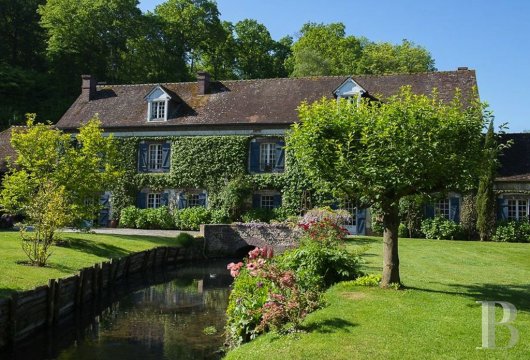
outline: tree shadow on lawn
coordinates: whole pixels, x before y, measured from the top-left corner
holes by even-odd
[[[451,284],[450,286],[459,290],[453,291],[446,291],[412,287],[406,287],[406,289],[428,292],[464,296],[469,297],[477,301],[504,301],[512,304],[520,311],[530,312],[530,284],[484,284],[462,285],[457,285]]]
[[[336,317],[328,319],[321,321],[316,321],[309,324],[303,327],[303,329],[309,332],[314,332],[323,334],[327,334],[339,332],[343,332],[350,333],[350,328],[354,327],[358,325],[346,320]]]
[[[122,248],[110,244],[82,239],[81,238],[69,237],[67,241],[59,247],[67,248],[82,252],[89,254],[95,255],[99,257],[111,258],[116,257],[120,257],[129,254],[130,252]]]
[[[144,235],[132,235],[110,234],[95,234],[100,235],[126,241],[141,241],[154,244],[161,246],[167,246],[173,242],[174,243],[175,238],[171,237],[160,236]]]

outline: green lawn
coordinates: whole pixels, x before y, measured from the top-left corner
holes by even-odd
[[[228,354],[227,359],[452,359],[530,359],[530,244],[492,243],[403,239],[400,243],[401,275],[407,290],[399,291],[353,286],[346,283],[338,284],[326,293],[328,306],[308,316],[305,322],[307,332],[282,337],[272,334],[265,335]],[[482,350],[475,347],[481,347],[481,305],[475,302],[485,300],[498,300],[511,302],[517,307],[518,313],[514,325],[519,330],[520,340],[513,349]],[[364,237],[351,240],[357,244],[369,244],[370,249],[366,255],[366,272],[380,273],[382,262],[382,243],[380,239]],[[497,326],[497,346],[506,346],[509,336],[509,330]],[[499,306],[496,315],[499,321],[503,313]]]
[[[6,297],[14,291],[30,289],[47,283],[49,279],[64,277],[73,274],[78,270],[109,259],[123,256],[132,252],[136,252],[159,246],[177,246],[178,244],[174,238],[139,236],[111,235],[81,234],[68,233],[62,235],[62,239],[67,240],[69,245],[63,247],[56,246],[51,249],[53,253],[49,260],[49,266],[41,268],[19,264],[27,259],[21,248],[21,243],[18,232],[0,232],[0,298]]]

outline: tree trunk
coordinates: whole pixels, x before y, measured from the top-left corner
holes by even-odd
[[[383,212],[383,224],[384,228],[383,239],[384,246],[383,251],[383,272],[382,276],[381,287],[386,288],[393,284],[397,284],[401,285],[399,270],[398,239],[399,217],[399,211],[397,201],[392,204],[384,204],[382,208]]]

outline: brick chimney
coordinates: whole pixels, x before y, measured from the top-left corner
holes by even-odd
[[[83,100],[88,102],[89,101],[94,99],[96,94],[96,79],[91,75],[81,75],[82,81],[82,91],[81,95]]]
[[[210,83],[210,75],[208,72],[202,71],[197,73],[198,90],[198,94],[200,95],[204,95],[209,93]]]
[[[458,67],[457,70],[460,71],[465,71],[469,70],[468,67]]]

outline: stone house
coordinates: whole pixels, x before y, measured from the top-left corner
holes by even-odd
[[[244,80],[212,81],[208,73],[198,73],[197,82],[121,85],[98,84],[92,75],[82,75],[82,92],[55,126],[64,131],[74,133],[79,126],[94,116],[98,116],[106,133],[123,140],[134,139],[123,152],[130,152],[129,171],[134,182],[129,188],[129,201],[141,208],[168,205],[175,208],[198,206],[210,206],[219,187],[205,180],[211,171],[217,171],[224,164],[199,162],[194,164],[193,157],[199,158],[213,147],[240,140],[238,150],[222,161],[234,162],[232,173],[241,172],[253,176],[260,185],[256,187],[251,200],[252,207],[272,209],[282,206],[302,207],[304,190],[301,182],[297,192],[288,193],[280,180],[286,178],[290,165],[289,156],[285,152],[285,135],[290,126],[297,121],[297,106],[304,101],[311,102],[324,98],[355,98],[359,96],[376,100],[396,94],[402,86],[408,85],[416,93],[429,94],[436,88],[442,100],[451,100],[459,88],[464,98],[469,98],[477,84],[474,70],[459,68],[458,70],[412,74],[337,76]],[[370,232],[370,212],[357,206],[354,201],[343,201],[341,205],[353,214],[349,229],[352,233],[365,234]],[[457,220],[460,198],[454,195],[434,207],[432,211]],[[105,208],[100,215],[99,224],[106,226],[114,210],[109,199],[112,195],[108,192],[102,196],[101,201]],[[209,143],[190,156],[182,143],[187,139],[208,139]],[[199,174],[191,180],[184,170],[200,165]],[[232,175],[226,172],[222,174],[226,181]]]

